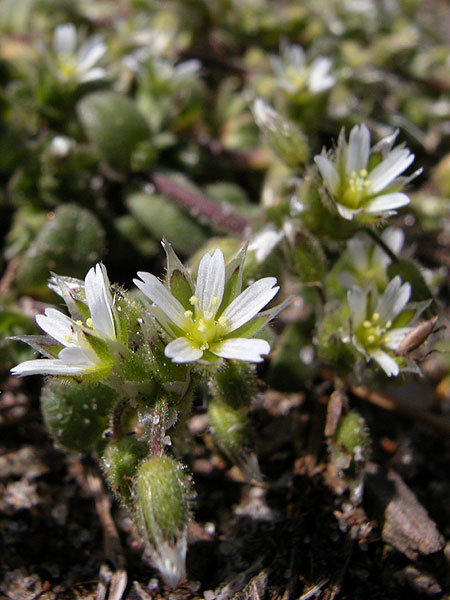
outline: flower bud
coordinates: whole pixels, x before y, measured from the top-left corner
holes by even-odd
[[[216,399],[220,400],[235,409],[242,407],[248,407],[256,392],[256,378],[250,367],[246,362],[229,361],[225,369],[215,372],[212,383]]]
[[[136,475],[134,488],[136,516],[141,529],[146,536],[149,544],[153,563],[169,586],[175,588],[185,575],[185,558],[187,546],[187,528],[190,515],[190,502],[193,497],[190,477],[186,473],[181,465],[169,457],[153,457],[143,462],[140,466]]]
[[[247,415],[247,408],[236,408],[225,402],[214,398],[209,404],[208,409],[208,413],[219,449],[234,463],[238,466],[247,478],[259,480],[262,478],[259,468],[256,456],[251,450],[252,444],[252,434]]]
[[[148,449],[146,444],[135,439],[135,437],[130,436],[117,440],[110,440],[105,448],[102,459],[102,466],[107,480],[111,487],[118,497],[128,505],[132,498],[133,479],[136,473],[139,462],[144,459],[148,453]]]
[[[102,441],[102,435],[108,424],[108,414],[112,408],[116,395],[111,389],[101,384],[83,381],[78,383],[72,381],[68,382],[50,378],[43,387],[41,395],[41,405],[46,425],[57,442],[68,450],[77,451],[85,451],[94,447]]]
[[[309,151],[308,142],[306,137],[299,127],[293,122],[285,118],[259,98],[254,102],[253,109],[253,113],[256,123],[263,133],[268,144],[278,157],[289,167],[295,168],[302,164],[308,159]]]
[[[361,499],[365,466],[370,454],[370,435],[366,425],[362,417],[356,411],[350,411],[345,416],[341,417],[338,423],[335,434],[330,442],[329,447],[332,461],[339,470],[345,472],[353,498],[358,501]]]
[[[322,280],[325,274],[326,264],[326,258],[319,240],[310,233],[300,222],[296,223],[291,222],[285,224],[285,229],[287,244],[287,257],[293,271],[299,278],[302,282],[307,283],[317,282]]]

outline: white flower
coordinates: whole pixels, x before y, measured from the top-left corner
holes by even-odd
[[[347,249],[340,261],[340,266],[342,270],[339,271],[337,277],[341,283],[345,288],[349,289],[354,285],[366,285],[371,281],[375,282],[380,292],[388,285],[387,269],[392,260],[387,253],[366,234],[362,233],[355,236],[347,242]],[[404,233],[401,229],[394,227],[387,227],[380,236],[386,245],[395,255],[399,254],[404,242]]]
[[[280,56],[271,56],[270,59],[272,67],[277,76],[277,82],[280,87],[291,93],[296,93],[306,88],[313,94],[318,94],[323,92],[333,86],[336,82],[335,76],[331,74],[332,62],[329,58],[323,57],[318,57],[308,64],[305,52],[301,46],[282,43],[280,50]]]
[[[256,260],[259,263],[264,262],[270,255],[277,245],[281,242],[284,237],[284,232],[278,229],[272,224],[268,224],[259,231],[250,239],[248,247],[249,252],[254,251]]]
[[[102,40],[98,35],[91,36],[82,44],[78,48],[78,35],[75,26],[71,23],[65,23],[55,28],[53,39],[53,46],[56,57],[56,68],[59,79],[65,82],[72,81],[76,81],[80,83],[84,83],[102,79],[106,76],[106,72],[104,68],[95,66],[105,54],[106,50],[106,46]]]
[[[212,362],[220,358],[259,362],[271,351],[268,342],[262,339],[248,339],[253,335],[282,309],[287,303],[260,314],[261,309],[269,303],[279,290],[274,277],[268,277],[257,281],[241,293],[243,264],[245,257],[245,249],[226,267],[222,250],[216,249],[213,254],[205,253],[200,262],[195,286],[189,274],[177,258],[169,244],[163,243],[168,259],[167,287],[153,275],[139,271],[135,284],[154,304],[150,311],[170,340],[165,349],[165,355],[178,364],[202,360]]]
[[[395,209],[407,205],[410,201],[409,196],[399,191],[411,178],[398,177],[413,163],[414,157],[408,149],[402,146],[392,147],[398,131],[382,140],[370,151],[370,133],[367,127],[363,124],[352,128],[348,143],[343,129],[340,134],[335,155],[331,156],[324,149],[320,155],[316,155],[314,159],[318,167],[328,193],[334,203],[339,214],[347,220],[373,221],[383,216],[388,216],[396,213]]]
[[[108,343],[116,341],[117,317],[105,267],[99,264],[89,270],[84,282],[67,278],[53,277],[52,288],[65,298],[72,315],[75,311],[76,320],[53,308],[47,308],[44,313],[36,316],[36,321],[39,326],[51,339],[43,343],[34,336],[20,338],[41,351],[48,358],[26,361],[13,368],[11,372],[16,375],[26,375],[39,374],[69,376],[83,375],[95,371],[109,369],[113,363],[112,356],[108,349]],[[72,293],[73,289],[84,290],[84,300],[90,315],[83,322]],[[48,349],[57,346],[57,357]]]
[[[382,295],[378,296],[375,286],[365,289],[355,285],[348,293],[348,299],[351,315],[352,343],[357,350],[364,355],[367,361],[372,359],[376,361],[388,376],[398,375],[400,371],[399,360],[407,363],[410,369],[412,362],[403,357],[396,360],[393,355],[406,335],[415,328],[408,326],[396,326],[396,321],[408,303],[411,295],[411,287],[409,283],[402,283],[400,277],[396,276],[388,285]],[[407,322],[411,323],[411,317]]]

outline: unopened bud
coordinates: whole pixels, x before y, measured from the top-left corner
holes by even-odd
[[[284,117],[262,100],[258,98],[253,105],[253,113],[256,123],[263,133],[268,144],[275,153],[288,167],[295,168],[304,163],[308,160],[309,152],[308,142],[305,135],[295,123]]]
[[[140,466],[135,479],[135,504],[137,520],[148,541],[154,566],[159,570],[166,583],[174,589],[185,575],[185,560],[187,545],[187,530],[190,514],[190,502],[193,496],[190,478],[180,464],[170,457],[153,457],[143,462]]]
[[[364,420],[356,411],[351,411],[339,419],[336,431],[329,445],[330,452],[332,461],[339,470],[344,473],[349,485],[353,498],[358,501],[361,500],[365,466],[370,454],[370,435]]]
[[[236,409],[240,407],[248,407],[257,390],[255,374],[247,363],[239,361],[228,361],[226,368],[215,373],[212,383],[216,399],[220,400],[232,407]]]
[[[118,440],[112,440],[108,442],[102,457],[102,464],[106,478],[111,487],[116,494],[124,503],[128,505],[132,499],[132,494],[133,480],[140,461],[142,461],[148,453],[148,448],[146,444],[137,440],[133,437],[129,436]]]
[[[247,478],[261,480],[261,475],[255,454],[251,452],[252,440],[251,430],[248,419],[246,408],[236,408],[225,402],[214,398],[209,404],[208,409],[208,414],[219,449],[233,462],[238,465]]]
[[[299,222],[295,223],[289,222],[285,224],[285,229],[287,244],[287,257],[293,271],[299,278],[302,282],[307,283],[317,282],[322,280],[325,274],[326,264],[326,258],[319,240],[313,235]]]

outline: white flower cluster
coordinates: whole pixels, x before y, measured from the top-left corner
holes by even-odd
[[[351,324],[352,332],[350,340],[354,346],[368,361],[375,360],[388,376],[397,376],[400,372],[400,362],[405,363],[401,369],[419,372],[413,360],[406,357],[397,358],[395,354],[400,345],[407,335],[414,330],[413,323],[427,303],[421,305],[414,310],[414,319],[408,318],[408,326],[403,326],[399,318],[409,303],[411,292],[411,285],[407,283],[402,283],[401,278],[397,275],[388,285],[383,294],[379,295],[375,286],[364,288],[355,285],[348,293],[348,298],[351,314]]]
[[[410,202],[410,198],[399,190],[412,178],[399,177],[414,162],[414,155],[403,145],[392,148],[398,132],[383,139],[371,149],[370,144],[370,133],[365,124],[352,128],[348,143],[345,137],[345,131],[341,131],[338,142],[336,152],[331,154],[324,149],[314,158],[324,182],[326,190],[337,211],[343,219],[370,222],[394,214],[396,209],[406,205]]]
[[[56,72],[59,79],[64,82],[71,82],[86,83],[106,78],[106,70],[102,67],[96,65],[106,53],[106,46],[99,35],[95,35],[90,37],[79,46],[78,33],[75,27],[72,23],[65,23],[55,28],[53,39],[53,47],[56,59]]]
[[[222,250],[216,249],[212,254],[206,253],[200,261],[196,282],[178,259],[168,243],[164,241],[169,267],[166,285],[150,273],[139,272],[135,284],[154,303],[147,309],[153,324],[165,342],[165,355],[177,363],[202,362],[205,366],[223,358],[259,363],[270,351],[270,344],[265,340],[251,337],[286,306],[287,302],[264,312],[259,312],[273,299],[279,289],[273,276],[256,281],[242,292],[242,273],[246,250],[242,250],[236,259],[226,267]],[[47,375],[74,376],[93,373],[102,376],[111,373],[118,356],[124,357],[128,337],[121,324],[119,310],[115,304],[105,267],[98,264],[88,272],[84,282],[54,275],[49,286],[64,298],[72,318],[53,308],[47,308],[44,315],[37,315],[36,322],[48,337],[26,336],[21,339],[40,351],[46,358],[26,361],[13,368],[12,373],[18,375],[42,374]]]
[[[277,82],[280,88],[284,89],[289,93],[294,94],[306,88],[312,94],[318,94],[324,92],[333,86],[336,82],[336,77],[331,73],[332,61],[326,57],[318,57],[308,63],[305,52],[301,46],[282,43],[279,56],[273,55],[270,58],[272,67],[277,77]]]

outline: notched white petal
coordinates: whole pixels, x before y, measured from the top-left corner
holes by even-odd
[[[72,339],[75,333],[77,327],[73,320],[56,309],[50,308],[46,308],[43,315],[36,315],[36,321],[39,327],[51,337],[61,344],[66,346],[72,343]]]
[[[326,156],[320,155],[316,155],[314,158],[315,163],[319,169],[320,173],[329,192],[333,195],[336,191],[338,187],[339,183],[339,176],[332,162]]]
[[[200,359],[203,355],[203,351],[192,345],[190,341],[186,338],[182,337],[174,340],[167,345],[165,349],[165,355],[169,358],[171,358],[173,362],[182,363],[192,362]]]
[[[376,361],[389,377],[398,375],[400,370],[398,365],[395,360],[386,353],[380,350],[370,354],[370,357]]]
[[[250,362],[259,362],[263,361],[263,356],[270,354],[270,346],[267,341],[260,339],[236,338],[232,338],[216,344],[210,349],[213,353],[223,358],[238,360],[242,360]]]
[[[184,312],[185,310],[181,304],[154,275],[146,272],[138,272],[137,274],[141,279],[134,279],[133,282],[148,298],[162,310],[173,323],[182,329],[185,321]]]
[[[410,198],[405,194],[400,192],[396,192],[383,195],[375,198],[368,203],[365,210],[367,213],[374,214],[402,207],[410,203]]]
[[[216,249],[213,254],[206,253],[202,258],[199,265],[197,281],[195,291],[195,295],[198,299],[198,309],[208,319],[213,317],[222,300],[224,291],[225,281],[225,262],[223,254],[220,249]]]
[[[109,339],[116,339],[114,318],[112,309],[113,301],[110,289],[110,284],[104,265],[97,264],[96,266],[90,269],[85,279],[85,290],[86,298],[92,321],[93,329],[97,331]]]
[[[232,332],[255,316],[264,306],[269,303],[279,290],[279,286],[274,287],[278,281],[273,277],[267,277],[255,282],[248,288],[241,293],[225,310],[222,315],[226,322],[227,331]]]

